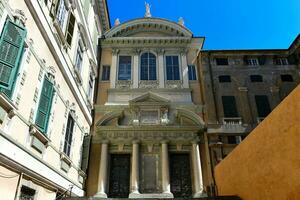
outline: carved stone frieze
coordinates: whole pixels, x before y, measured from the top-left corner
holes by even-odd
[[[132,80],[117,80],[116,83],[116,88],[131,88],[132,84]]]
[[[166,88],[182,88],[182,80],[166,80]]]
[[[145,141],[150,140],[148,141],[158,140],[156,141],[166,140],[175,141],[173,140],[188,141],[194,140],[198,138],[197,133],[190,131],[171,132],[167,131],[163,132],[155,131],[137,131],[139,132],[131,131],[99,131],[97,135],[99,135],[96,137],[102,140],[119,141],[137,140]]]
[[[159,84],[158,80],[143,80],[139,81],[139,88],[158,88]]]

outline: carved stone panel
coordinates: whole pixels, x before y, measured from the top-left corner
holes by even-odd
[[[144,193],[158,193],[159,188],[158,187],[158,155],[156,154],[143,154],[142,156],[141,179],[141,192]]]

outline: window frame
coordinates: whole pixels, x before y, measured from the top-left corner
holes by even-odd
[[[75,28],[76,20],[75,14],[73,12],[69,12],[67,23],[66,28],[65,37],[66,43],[68,46],[70,48],[72,44],[74,33]],[[71,24],[70,21],[71,23],[71,19],[72,15],[74,19],[74,24],[71,26],[73,26],[71,31],[72,33],[70,34],[69,28]],[[71,38],[69,42],[68,41],[68,37],[70,37]]]
[[[294,82],[294,77],[290,74],[281,74],[280,77],[281,82],[286,82],[290,83]]]
[[[154,81],[158,80],[158,63],[157,54],[156,54],[151,51],[145,51],[147,52],[142,52],[139,57],[140,58],[139,61],[139,80],[142,81]],[[148,71],[147,78],[149,79],[142,79],[142,57],[144,54],[148,54],[148,60],[147,71]],[[150,79],[150,73],[149,56],[151,53],[155,58],[155,79]]]
[[[219,66],[228,66],[229,64],[229,58],[227,57],[216,57],[215,60],[216,65]],[[219,65],[218,60],[221,61],[221,60],[225,61],[226,58],[226,62],[225,63],[227,64],[222,64],[220,63]]]
[[[257,116],[260,118],[264,118],[268,116],[271,112],[271,108],[269,99],[268,95],[254,95],[255,104],[256,106]],[[268,108],[264,110],[262,110],[258,109],[264,104],[268,106]],[[264,102],[259,102],[259,98],[261,100],[263,99],[267,101]]]
[[[221,103],[223,111],[223,114],[224,118],[235,118],[239,117],[238,107],[237,104],[236,97],[232,95],[225,95],[221,96]],[[235,113],[234,111],[233,113],[231,109],[229,113],[227,107],[229,106],[224,105],[225,98],[230,98],[228,97],[232,97],[232,99],[229,99],[231,100],[225,103],[232,102],[230,103],[234,102],[234,104],[232,104],[235,108]]]
[[[284,57],[279,57],[275,58],[275,64],[278,65],[282,66],[283,65],[289,65],[289,63],[288,58]]]
[[[260,65],[258,59],[256,58],[247,58],[246,60],[246,64],[249,66],[259,66]]]
[[[122,55],[118,55],[118,65],[117,76],[117,80],[120,81],[128,81],[132,80],[133,73],[132,66],[133,60],[133,56],[125,54],[120,54]],[[130,75],[129,79],[120,79],[119,74],[120,76],[120,63],[121,57],[130,57]],[[128,70],[127,67],[128,67],[126,64],[126,71]]]
[[[165,66],[165,80],[168,81],[177,81],[181,80],[181,69],[180,56],[176,54],[168,54],[164,56]],[[171,57],[172,63],[171,65],[170,66],[172,70],[172,75],[171,73],[172,78],[171,76],[172,79],[169,79],[168,74],[168,68],[167,61],[167,57]],[[173,58],[176,57],[177,57],[178,61],[178,79],[175,79],[174,67],[176,67],[176,65],[172,64],[174,63]]]
[[[198,77],[197,70],[196,66],[192,64],[193,65],[188,65],[188,77],[189,81],[194,81],[198,80]],[[191,71],[193,70],[190,70],[190,68],[194,68],[193,69],[194,72],[190,75],[190,71]],[[190,78],[193,77],[195,78]]]
[[[219,75],[218,78],[219,83],[231,83],[232,81],[231,80],[231,76],[229,75]]]
[[[109,65],[102,65],[101,70],[101,81],[110,81],[111,66]],[[105,71],[107,76],[108,76],[107,79],[103,79],[104,74],[103,76],[104,72],[104,68],[105,68],[109,69],[107,74],[107,71]]]
[[[263,82],[263,76],[261,75],[254,74],[249,76],[251,82],[254,83],[259,83]]]

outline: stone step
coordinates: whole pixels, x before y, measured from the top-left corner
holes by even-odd
[[[170,198],[166,199],[150,198],[145,199],[147,198],[142,199],[142,198],[137,199],[127,198],[104,198],[86,197],[66,197],[62,199],[65,200],[190,200],[188,199],[195,200],[243,200],[240,197],[236,196],[218,196],[216,197],[212,197],[194,198]]]

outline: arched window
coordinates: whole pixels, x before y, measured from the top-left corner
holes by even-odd
[[[156,56],[154,54],[147,52],[148,53],[143,53],[141,56],[141,62],[140,75],[140,79],[143,80],[156,80]]]

